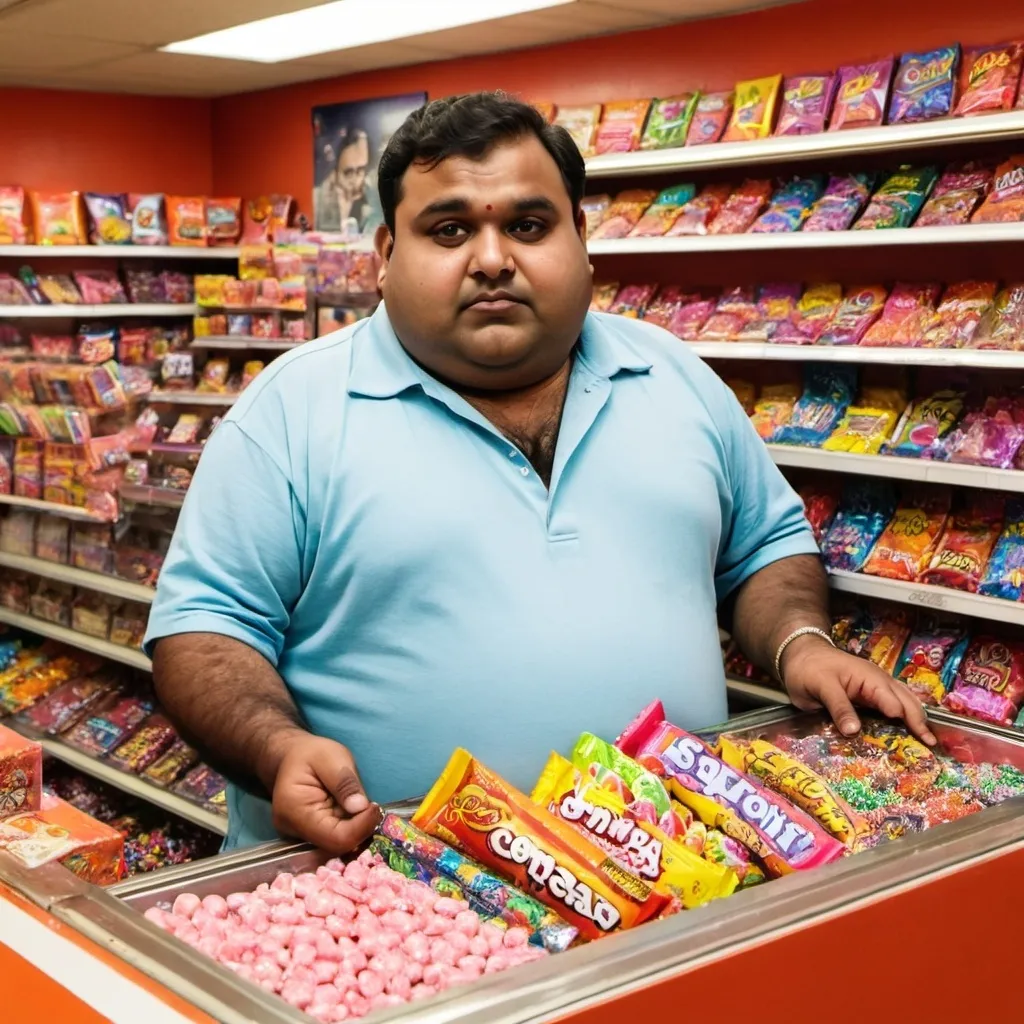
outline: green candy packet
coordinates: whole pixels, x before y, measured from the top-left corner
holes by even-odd
[[[684,145],[688,131],[700,94],[695,92],[653,100],[651,106],[647,122],[640,144],[640,150],[672,148]]]
[[[854,226],[854,230],[905,228],[910,227],[928,197],[939,175],[938,168],[933,166],[915,168],[904,165],[886,179],[871,198],[866,209]]]
[[[570,758],[574,766],[585,776],[590,772],[591,765],[597,765],[604,770],[591,774],[596,783],[602,785],[608,774],[614,774],[629,787],[635,800],[644,800],[652,804],[659,819],[671,810],[671,803],[667,790],[661,780],[630,757],[624,754],[611,744],[591,733],[582,733],[574,746]]]

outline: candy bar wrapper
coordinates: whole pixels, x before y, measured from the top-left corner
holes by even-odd
[[[960,54],[959,43],[921,54],[905,54],[900,59],[894,80],[889,112],[889,124],[917,121],[949,116],[953,110]]]
[[[183,740],[178,737],[173,743],[160,757],[142,771],[143,778],[163,787],[170,786],[195,764],[198,759],[198,752]]]
[[[90,716],[81,721],[66,734],[66,742],[79,749],[101,756],[106,754],[119,745],[152,711],[152,703],[137,697],[123,697],[111,707],[101,713]]]
[[[813,819],[787,801],[731,768],[702,741],[666,721],[661,701],[653,701],[626,729],[616,742],[617,747],[666,780],[674,795],[686,806],[690,807],[707,825],[716,827],[743,844],[763,862],[771,875],[777,876],[830,863],[842,855],[845,849],[842,843],[825,832]]]
[[[152,764],[173,744],[177,736],[173,727],[163,714],[153,714],[146,719],[132,736],[116,748],[110,755],[110,762],[126,771],[138,773]]]
[[[681,843],[668,837],[655,825],[631,818],[624,800],[591,779],[585,778],[571,762],[557,753],[552,753],[531,795],[531,800],[570,825],[624,868],[651,885],[658,892],[688,908],[699,906],[714,898],[728,895],[735,890],[739,880],[733,872],[710,863]]]
[[[829,833],[850,849],[856,849],[858,841],[870,832],[868,823],[831,790],[825,781],[806,766],[765,740],[744,738],[723,734],[719,739],[717,752],[728,765],[756,778],[809,814]]]
[[[413,818],[413,824],[471,856],[541,900],[578,929],[581,938],[592,940],[658,916],[666,906],[666,900],[640,879],[616,865],[603,852],[549,812],[532,804],[528,798],[473,758],[466,750],[458,749]]]
[[[214,811],[223,812],[225,799],[226,780],[221,774],[204,764],[199,764],[188,772],[182,779],[173,786],[173,792]]]
[[[440,893],[466,900],[479,916],[503,928],[522,927],[531,932],[531,942],[553,952],[564,951],[575,941],[578,931],[542,903],[511,885],[442,841],[426,833],[394,814],[386,814],[371,842],[371,849],[381,854],[389,866],[407,877],[421,881]]]
[[[58,657],[38,664],[18,674],[4,685],[0,686],[0,714],[12,714],[32,705],[42,697],[51,692],[74,675],[78,670],[78,663],[70,657]]]
[[[40,808],[42,773],[42,753],[40,744],[26,739],[12,730],[0,726],[0,819],[12,814],[36,812]]]
[[[114,687],[103,678],[77,678],[65,682],[38,703],[17,715],[17,721],[36,734],[57,735],[73,725],[92,707],[100,700],[114,692]]]

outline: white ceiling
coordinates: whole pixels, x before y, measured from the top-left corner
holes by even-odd
[[[261,18],[316,6],[328,0],[0,0],[0,85],[185,96],[217,96],[348,74],[353,72],[533,46],[770,6],[787,0],[577,0],[566,6],[418,36],[397,42],[354,48],[278,64],[264,64],[162,53],[159,46]],[[441,0],[406,0],[409,4],[445,2]]]

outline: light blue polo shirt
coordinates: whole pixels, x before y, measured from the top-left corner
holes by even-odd
[[[749,576],[777,559],[817,551],[799,500],[774,465],[739,404],[718,377],[671,335],[653,326],[615,316],[588,314],[573,363],[549,491],[521,453],[462,398],[418,367],[403,351],[382,305],[373,317],[276,359],[250,386],[208,443],[183,508],[150,616],[147,649],[161,636],[198,631],[222,634],[250,645],[276,666],[311,729],[351,747],[370,798],[385,802],[424,794],[457,746],[465,746],[522,790],[529,791],[551,750],[567,751],[583,729],[611,739],[653,698],[661,697],[673,721],[697,728],[725,719],[726,699],[715,606]],[[274,838],[267,804],[238,790],[230,792],[230,847]]]

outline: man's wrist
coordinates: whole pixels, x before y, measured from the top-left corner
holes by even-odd
[[[791,631],[781,640],[777,651],[774,668],[776,677],[785,686],[787,667],[791,666],[794,660],[799,660],[801,653],[812,649],[816,646],[823,647],[834,647],[830,632],[820,627],[804,626]]]
[[[311,734],[297,724],[290,722],[283,722],[269,733],[255,764],[255,773],[266,790],[268,794],[272,794],[280,766],[286,755],[295,743],[310,738]]]

